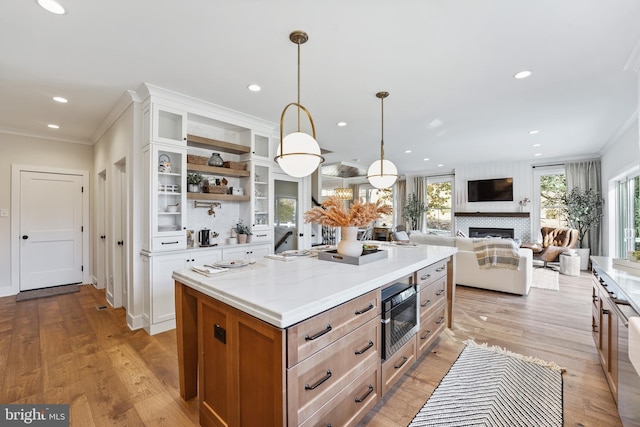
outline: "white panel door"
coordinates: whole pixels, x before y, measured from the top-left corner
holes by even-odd
[[[83,230],[82,193],[82,176],[61,174],[22,171],[20,177],[20,287],[21,291],[82,282],[82,234]]]

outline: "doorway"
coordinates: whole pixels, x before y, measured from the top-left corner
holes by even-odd
[[[300,184],[297,179],[289,177],[283,177],[274,179],[274,252],[279,253],[288,250],[294,250],[299,249],[300,244],[299,239],[303,238],[304,234],[300,226],[303,222],[300,204]]]
[[[88,171],[52,169],[14,165],[12,169],[12,217],[17,219],[11,225],[12,279],[12,292],[16,294],[21,291],[64,285],[89,282],[89,259],[88,254],[89,220],[88,216],[89,208]]]
[[[113,238],[110,243],[113,256],[113,270],[107,288],[107,300],[114,307],[122,307],[127,308],[128,281],[127,256],[129,246],[127,228],[127,199],[128,201],[126,159],[122,159],[114,164],[113,172],[113,211],[112,226],[113,230],[112,234]]]

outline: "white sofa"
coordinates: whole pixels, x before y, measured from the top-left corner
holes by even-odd
[[[519,269],[496,268],[480,269],[474,249],[473,240],[469,238],[436,235],[411,232],[409,236],[410,241],[419,244],[424,244],[456,247],[458,251],[455,256],[454,273],[455,284],[522,295],[528,295],[531,286],[533,275],[533,252],[529,249],[519,248],[518,253],[520,257]]]

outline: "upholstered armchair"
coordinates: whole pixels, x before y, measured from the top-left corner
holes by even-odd
[[[541,227],[542,241],[541,250],[536,253],[534,250],[533,259],[536,260],[543,261],[545,268],[548,262],[554,262],[558,261],[559,255],[564,252],[575,247],[578,240],[578,230],[569,228],[565,228]]]

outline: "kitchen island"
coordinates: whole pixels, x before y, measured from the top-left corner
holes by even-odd
[[[380,398],[385,380],[405,372],[416,358],[419,338],[432,343],[446,323],[451,326],[455,291],[453,280],[453,258],[456,248],[435,246],[408,247],[384,245],[389,257],[359,266],[320,260],[314,257],[299,257],[290,262],[261,258],[256,265],[240,270],[223,272],[211,278],[189,270],[179,270],[172,273],[176,283],[176,316],[181,397],[186,400],[199,395],[200,424],[204,426],[278,425],[313,425],[333,419],[333,425],[357,422]],[[426,325],[434,324],[398,351],[400,362],[380,360],[380,289],[395,282],[424,286]],[[432,286],[443,286],[442,290],[431,293]],[[413,356],[402,356],[403,351],[413,352]],[[442,304],[436,301],[437,296],[443,298]]]

